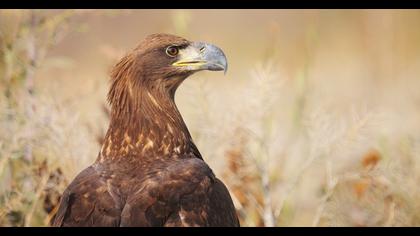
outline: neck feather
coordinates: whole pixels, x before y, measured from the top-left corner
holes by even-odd
[[[126,77],[121,79],[113,81],[108,97],[111,105],[111,116],[110,123],[98,160],[101,161],[129,158],[133,160],[148,160],[165,157],[183,157],[190,154],[199,158],[201,157],[179,112],[174,101],[174,95],[177,85],[168,89],[168,85],[152,86],[146,86],[132,81]]]

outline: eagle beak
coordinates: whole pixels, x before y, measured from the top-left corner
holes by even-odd
[[[187,70],[194,71],[206,70],[215,71],[221,71],[223,70],[225,75],[228,67],[226,57],[222,50],[214,45],[201,42],[194,42],[189,46],[185,48],[180,50],[178,56],[178,60],[171,65],[178,67],[182,67]]]

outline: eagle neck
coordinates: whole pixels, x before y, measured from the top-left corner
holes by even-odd
[[[99,157],[99,161],[119,159],[126,157],[137,162],[139,159],[143,161],[153,160],[157,158],[168,158],[192,156],[202,158],[193,142],[191,136],[183,119],[175,103],[174,98],[175,89],[168,89],[163,86],[138,86],[135,94],[132,87],[126,87],[128,96],[120,96],[127,99],[118,103],[114,102],[111,108],[111,115],[110,124],[101,149]]]

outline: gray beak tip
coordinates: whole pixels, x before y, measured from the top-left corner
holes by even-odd
[[[201,44],[206,46],[206,50],[204,53],[204,59],[210,63],[207,69],[217,71],[223,70],[225,75],[228,67],[227,63],[227,59],[223,51],[218,47],[214,45],[205,43]]]

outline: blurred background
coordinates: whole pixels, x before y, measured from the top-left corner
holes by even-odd
[[[224,50],[229,60],[229,70],[225,76],[221,73],[200,72],[186,80],[177,91],[176,103],[204,159],[230,189],[242,226],[420,226],[420,11],[414,10],[0,10],[0,226],[46,226],[54,213],[62,191],[77,173],[95,161],[108,125],[109,108],[106,100],[110,68],[126,53],[132,49],[147,35],[160,32],[177,34],[190,40],[211,42]]]

